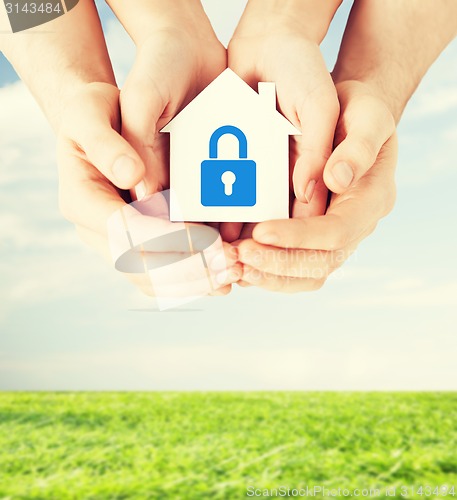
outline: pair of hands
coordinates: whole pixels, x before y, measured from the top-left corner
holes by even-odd
[[[291,150],[291,220],[269,221],[257,225],[221,224],[220,231],[225,241],[236,244],[237,252],[227,243],[226,255],[229,272],[217,293],[229,293],[232,283],[257,286],[271,290],[291,292],[318,289],[333,270],[340,266],[392,207],[395,195],[394,176],[397,150],[394,119],[374,89],[358,81],[333,82],[327,71],[317,43],[308,37],[286,29],[259,34],[245,22],[240,24],[227,52],[217,39],[208,22],[190,29],[177,26],[159,30],[137,42],[138,51],[135,64],[122,91],[108,83],[93,83],[80,87],[63,111],[58,138],[58,153],[60,176],[60,204],[65,217],[75,223],[82,239],[105,255],[109,255],[106,222],[110,215],[128,202],[128,190],[136,189],[137,194],[153,193],[169,187],[168,137],[158,132],[165,124],[229,65],[237,73],[250,84],[270,80],[276,82],[279,107],[283,114],[302,131],[302,136],[293,139]],[[143,276],[130,277],[145,291],[150,292],[147,279]],[[329,207],[327,188],[332,191]]]

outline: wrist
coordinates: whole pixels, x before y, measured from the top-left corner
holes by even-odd
[[[155,0],[136,0],[128,2],[124,0],[108,0],[110,6],[136,45],[141,46],[152,36],[158,33],[168,33],[185,37],[189,39],[218,40],[209,20],[199,0],[175,0],[171,1]]]
[[[94,83],[110,84],[116,86],[114,75],[108,59],[102,58],[90,67],[79,67],[71,60],[67,61],[63,54],[59,54],[48,49],[41,52],[35,43],[35,47],[15,46],[7,56],[20,77],[32,94],[54,130],[59,130],[61,112],[69,101],[90,85]],[[42,58],[43,52],[47,56]],[[44,65],[42,61],[48,61]]]
[[[331,21],[342,0],[249,0],[243,15],[235,33],[235,37],[241,37],[250,36],[255,37],[291,35],[299,36],[319,45],[325,36]]]
[[[69,103],[78,102],[79,96],[86,92],[93,86],[102,85],[110,85],[116,87],[115,79],[111,69],[107,69],[105,73],[100,70],[95,73],[78,73],[72,69],[64,72],[50,68],[47,68],[35,73],[28,73],[24,75],[19,72],[22,80],[27,86],[46,117],[55,133],[58,134],[61,127],[63,113]]]
[[[4,44],[6,48],[5,53],[22,80],[30,90],[55,130],[59,128],[59,117],[64,106],[78,91],[93,82],[107,83],[115,85],[115,80],[99,18],[94,3],[89,1],[82,1],[69,13],[43,25],[37,27],[32,31],[28,31],[8,37]],[[39,31],[43,35],[36,35]]]
[[[357,82],[364,86],[366,92],[383,102],[393,116],[396,124],[398,124],[408,101],[414,90],[409,90],[406,83],[409,79],[408,75],[402,78],[398,74],[395,78],[390,74],[392,70],[392,66],[386,71],[377,68],[371,71],[369,67],[358,70],[357,68],[347,68],[338,60],[332,75],[335,85],[338,85],[348,81],[352,81]]]

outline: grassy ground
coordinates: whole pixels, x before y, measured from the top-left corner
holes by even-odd
[[[457,394],[319,393],[239,393],[28,394],[0,393],[0,499],[164,499],[247,498],[248,486],[259,488],[299,487],[321,485],[331,488],[380,488],[383,498],[385,488],[396,486],[396,497],[401,498],[401,485],[410,487],[456,485],[455,496],[447,495],[450,500],[457,499]],[[426,498],[424,490],[402,498]],[[437,498],[433,491],[428,498]]]

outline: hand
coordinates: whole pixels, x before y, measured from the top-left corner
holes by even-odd
[[[108,170],[113,158],[123,155],[135,158],[137,154],[119,133],[120,124],[119,91],[114,85],[104,84],[90,84],[76,93],[62,113],[62,126],[58,138],[58,155],[61,211],[67,219],[76,224],[79,235],[88,245],[96,249],[112,263],[107,232],[107,221],[114,212],[127,207],[128,193],[120,191],[101,173]],[[226,246],[226,265],[229,270],[228,276],[215,293],[224,295],[230,291],[232,282],[237,281],[241,276],[240,266],[236,264],[236,255]],[[150,296],[154,293],[147,274],[129,274],[128,278]],[[166,224],[172,224],[158,218],[144,217],[146,224],[156,224],[160,230]],[[182,283],[174,283],[173,291],[179,290],[181,285],[189,291],[189,283],[181,276]],[[169,252],[177,252],[176,248],[170,248]],[[93,166],[96,161],[99,169]]]
[[[243,241],[238,244],[239,258],[244,267],[241,285],[255,285],[272,291],[295,292],[318,289],[324,284],[330,273],[342,265],[355,250],[360,242],[374,230],[379,220],[391,211],[395,198],[395,186],[394,175],[397,158],[397,138],[387,109],[368,87],[357,82],[344,82],[337,85],[341,108],[341,114],[336,131],[336,149],[326,164],[326,177],[332,187],[331,167],[338,161],[346,161],[354,170],[357,181],[341,194],[333,194],[325,216],[304,217],[307,207],[295,199],[291,219],[262,222],[253,229],[253,239]]]
[[[311,34],[305,29],[297,29],[299,13],[289,14],[286,8],[280,7],[280,12],[266,12],[265,4],[261,3],[246,11],[230,43],[228,51],[229,66],[246,81],[255,87],[258,81],[271,81],[276,83],[278,103],[280,110],[303,134],[291,140],[291,167],[293,171],[293,186],[296,198],[301,202],[308,205],[306,209],[307,215],[321,215],[325,213],[327,198],[327,192],[322,177],[324,167],[332,151],[334,133],[339,113],[339,103],[334,85],[319,49],[319,39]],[[220,232],[230,240],[239,237],[239,228],[229,234],[224,224]]]
[[[130,175],[128,188],[132,188],[143,179],[145,181],[138,190],[138,194],[153,193],[169,187],[168,134],[159,133],[162,128],[203,89],[226,68],[226,51],[216,37],[204,12],[200,12],[197,6],[193,6],[188,16],[196,16],[193,23],[186,18],[180,19],[179,14],[175,14],[169,24],[155,29],[149,29],[147,36],[134,37],[138,48],[135,64],[121,92],[122,135],[135,149],[140,156],[145,166],[145,171],[136,164],[129,170],[125,170],[126,177]],[[135,32],[136,24],[130,31]]]

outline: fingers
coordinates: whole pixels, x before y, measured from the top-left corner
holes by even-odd
[[[225,296],[229,294],[232,290],[232,285],[228,285],[224,287],[214,291],[210,295],[214,297],[223,296]]]
[[[276,220],[264,222],[257,225],[253,232],[253,237],[258,243],[285,248],[293,248],[331,251],[344,248],[352,242],[356,240],[370,227],[391,210],[395,197],[395,188],[394,177],[397,155],[397,142],[395,134],[387,141],[379,155],[376,163],[373,167],[357,184],[343,194],[334,198],[325,216],[312,217],[304,219]]]
[[[293,185],[296,198],[303,203],[310,203],[314,196],[317,184],[321,181],[325,165],[332,151],[335,128],[339,117],[339,102],[334,84],[319,50],[314,47],[310,48],[306,45],[300,48],[307,57],[300,58],[298,65],[294,59],[293,69],[289,68],[284,74],[288,75],[286,82],[282,77],[278,77],[278,100],[283,111],[292,122],[298,121],[300,125],[301,136],[296,138],[296,147],[293,156],[297,157],[293,172]],[[284,56],[277,54],[280,61]]]
[[[323,216],[300,219],[278,220],[268,221],[257,225],[253,232],[254,240],[262,244],[288,249],[322,250],[329,251],[335,251],[343,249],[357,239],[376,221],[381,217],[380,203],[374,202],[374,210],[370,211],[370,201],[368,196],[364,199],[347,200]]]
[[[130,189],[139,183],[144,176],[145,168],[143,162],[135,150],[116,130],[119,125],[119,98],[118,91],[114,86],[104,85],[99,87],[93,85],[89,94],[85,95],[66,111],[64,131],[65,136],[72,139],[91,164],[95,166],[100,172],[116,186],[121,189]]]
[[[190,261],[186,267],[186,274],[182,273],[182,268],[177,272],[173,272],[173,266],[169,267],[165,275],[160,272],[160,281],[157,281],[157,277],[154,272],[130,273],[126,272],[122,273],[126,278],[144,293],[151,296],[158,294],[162,297],[183,297],[197,294],[206,295],[210,289],[210,295],[227,295],[231,290],[231,285],[239,280],[242,275],[242,266],[237,259],[237,253],[228,245],[224,245],[223,259],[206,262],[209,266],[203,275],[199,266]],[[83,242],[100,253],[111,265],[113,259],[109,248],[108,239],[104,236],[82,226],[77,226],[77,232]],[[145,252],[140,255],[144,262],[144,269],[149,269],[148,263],[152,263],[154,270],[161,260],[166,265],[170,263],[170,254]],[[177,257],[177,263],[192,256],[184,253]],[[155,283],[157,288],[154,288],[151,278]]]
[[[340,251],[333,251],[294,249],[281,249],[274,247],[268,247],[260,244],[252,240],[245,240],[238,245],[238,249],[239,259],[244,265],[248,265],[265,273],[287,277],[304,278],[318,280],[326,279],[330,274],[338,268],[346,261],[350,254],[350,250],[346,248]]]
[[[128,218],[128,223],[138,231],[142,230],[151,232],[150,226],[156,227],[156,232],[164,234],[171,223],[158,217],[154,218],[144,216],[133,207],[126,203],[116,188],[84,157],[77,152],[74,145],[71,141],[60,138],[57,152],[59,171],[59,199],[60,209],[65,218],[76,225],[84,227],[107,238],[107,224],[113,214],[120,211]]]
[[[125,273],[129,279],[147,295],[159,295],[163,297],[180,297],[205,294],[226,295],[231,289],[231,285],[242,277],[242,266],[238,261],[237,250],[227,244],[220,245],[216,243],[209,248],[200,259],[194,259],[194,252],[185,251],[178,246],[173,246],[168,250],[162,244],[156,253],[153,247],[142,247],[138,251],[138,257],[143,263],[140,267],[149,273]],[[112,248],[106,231],[107,221],[114,212],[121,212],[125,215],[132,237],[138,230],[139,226],[158,226],[158,232],[164,234],[170,224],[163,220],[141,214],[125,203],[118,194],[96,169],[78,156],[72,156],[65,147],[72,149],[67,143],[60,146],[59,151],[61,170],[61,196],[64,215],[77,224],[78,234],[85,243],[96,250],[111,263],[113,262]],[[169,268],[165,275],[161,272],[159,281],[151,284],[151,278],[155,276],[155,269],[160,269],[161,265]],[[184,274],[181,267],[174,270],[170,263],[179,263],[187,260]],[[202,275],[202,263],[206,268]],[[124,232],[124,225],[118,229]]]
[[[395,121],[388,109],[380,100],[368,95],[350,98],[344,103],[345,95],[342,102],[343,114],[339,128],[344,129],[345,136],[327,161],[324,172],[324,182],[333,193],[341,193],[357,182],[374,164],[382,147],[395,131]]]
[[[160,87],[163,77],[156,77],[154,67],[149,67],[149,60],[140,53],[129,76],[120,96],[122,123],[122,136],[130,143],[140,156],[146,167],[144,179],[144,194],[149,194],[155,192],[166,184],[167,180],[164,175],[166,169],[162,168],[161,159],[158,154],[160,150],[156,143],[156,139],[159,133],[158,123],[167,105],[169,98],[165,90]],[[161,142],[166,137],[160,137]]]
[[[359,235],[361,231],[360,226],[364,224],[352,220],[353,224],[336,214],[328,214],[328,215],[301,219],[273,220],[258,224],[253,232],[253,236],[254,240],[262,244],[280,247],[288,249],[301,249],[324,250],[330,251],[342,248]]]
[[[318,89],[310,95],[298,109],[298,116],[301,125],[302,135],[298,140],[298,158],[293,171],[293,185],[296,198],[303,203],[310,203],[313,199],[316,192],[316,186],[321,182],[325,165],[331,153],[335,129],[339,113],[339,107],[336,92],[331,81],[328,86],[324,85],[321,94]]]
[[[75,153],[74,145],[67,140],[59,140],[57,155],[59,170],[59,199],[60,209],[65,218],[74,223],[85,227],[101,234],[106,234],[107,230],[106,224],[109,217],[117,210],[125,206],[124,201],[114,186],[107,181],[103,174],[99,171],[85,159]]]
[[[241,233],[243,229],[243,223],[239,223],[221,223],[219,229],[222,239],[227,242],[231,243],[239,239]]]
[[[296,197],[293,201],[292,210],[292,218],[303,218],[319,216],[325,214],[327,207],[328,197],[329,191],[321,178],[314,187],[314,195],[309,203],[301,203]]]
[[[244,267],[244,271],[241,283],[255,285],[270,290],[287,292],[292,291],[313,290],[322,286],[329,274],[339,267],[355,250],[360,242],[374,230],[378,221],[382,217],[392,208],[395,195],[394,174],[397,155],[397,144],[395,134],[384,145],[373,168],[364,176],[358,184],[343,194],[333,196],[327,215],[300,219],[293,219],[281,221],[270,221],[258,224],[253,231],[253,240],[242,241],[238,243],[238,256]]]

